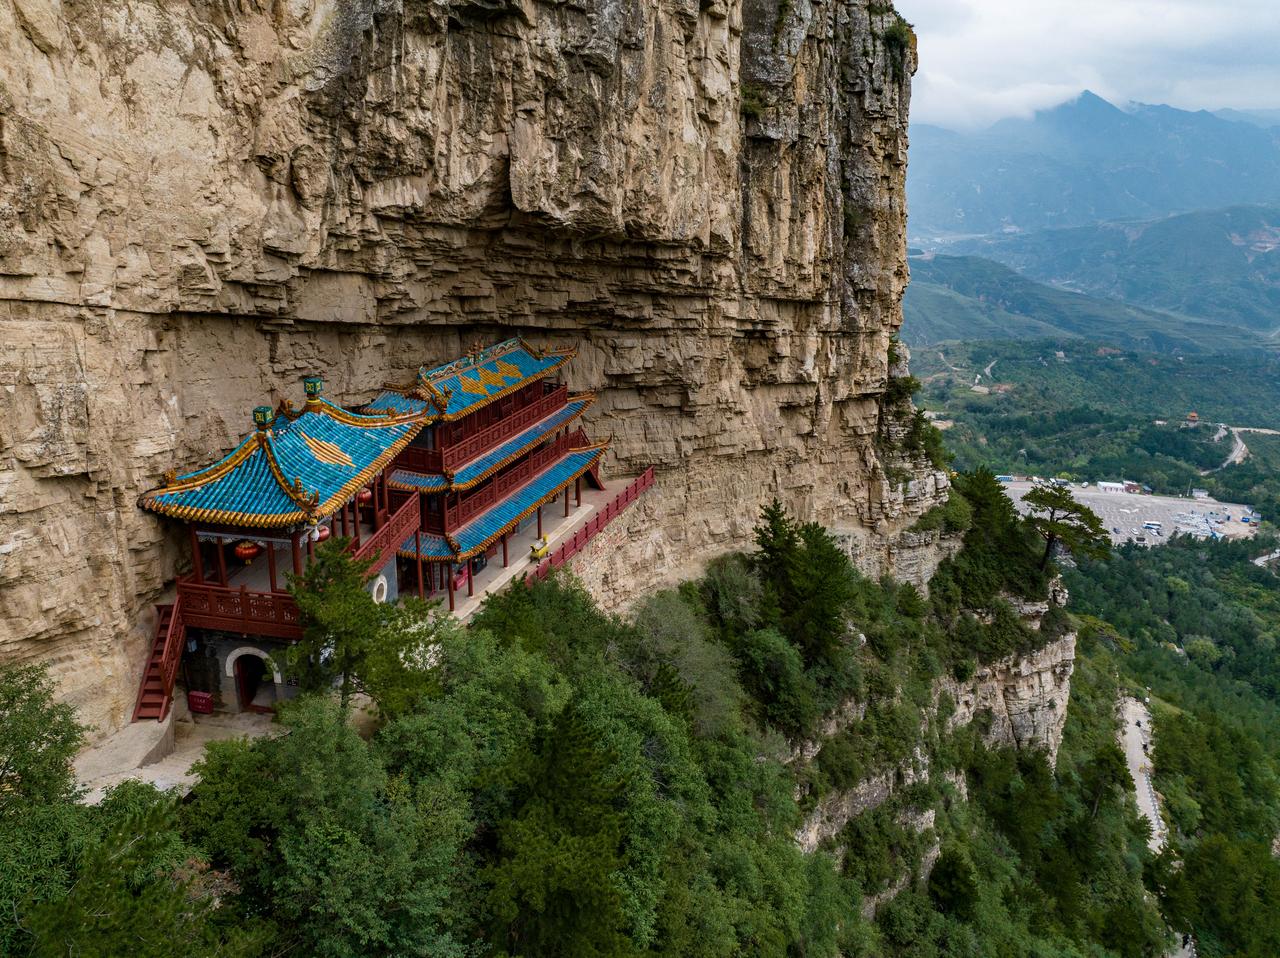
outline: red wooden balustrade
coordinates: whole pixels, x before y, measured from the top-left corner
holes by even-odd
[[[462,494],[456,506],[450,501],[452,497],[447,497],[444,509],[444,528],[451,532],[460,528],[477,515],[496,504],[540,474],[550,465],[567,454],[570,449],[575,447],[576,437],[560,435],[553,441],[536,449],[516,465],[474,491]]]
[[[237,588],[198,582],[190,576],[178,580],[177,589],[187,626],[297,640],[302,636],[297,606],[291,595],[284,593],[260,592],[241,586]]]
[[[397,457],[392,468],[425,474],[438,474],[447,469],[453,470],[557,411],[567,403],[568,391],[566,386],[562,385],[494,424],[451,445],[436,449],[408,446]]]
[[[374,566],[371,573],[385,563],[385,557],[393,555],[420,525],[420,496],[416,494],[406,495],[405,500],[382,526],[362,541],[359,549],[354,551],[354,558],[359,559],[374,559]]]
[[[654,471],[652,465],[631,483],[602,510],[598,512],[580,529],[571,537],[563,543],[526,576],[526,582],[545,579],[553,568],[560,568],[584,548],[597,534],[654,484]]]
[[[185,640],[186,627],[182,599],[180,595],[173,605],[157,605],[157,631],[150,658],[145,666],[132,721],[150,719],[163,721],[171,707],[173,690]]]

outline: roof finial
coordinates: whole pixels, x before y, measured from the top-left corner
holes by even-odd
[[[272,408],[266,405],[261,405],[254,408],[253,413],[253,420],[257,430],[260,432],[269,429],[272,424],[274,418],[274,414]]]
[[[323,392],[323,379],[319,376],[309,376],[304,379],[304,389],[309,402],[318,402]]]

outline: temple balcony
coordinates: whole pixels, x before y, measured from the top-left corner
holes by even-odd
[[[540,516],[531,516],[506,535],[505,546],[500,542],[482,554],[481,558],[458,565],[450,563],[426,565],[424,591],[428,596],[442,601],[462,620],[467,620],[478,611],[487,596],[506,588],[514,581],[546,577],[552,566],[562,565],[623,512],[654,482],[651,468],[641,475],[611,479],[608,490],[592,488],[585,483],[565,488],[565,494],[542,507]],[[423,534],[420,539],[424,554],[448,549],[445,542]],[[403,566],[402,579],[407,594],[413,572],[405,550],[400,555],[409,563]],[[448,581],[444,576],[452,576],[454,596],[448,596]],[[542,547],[540,555],[534,552],[535,547]]]
[[[180,579],[176,585],[186,626],[290,640],[301,639],[301,627],[296,603],[286,590],[285,568],[292,571],[291,542],[258,533],[200,533],[204,542],[214,541],[214,550],[242,539],[265,543],[265,551],[250,563],[230,566],[223,555],[226,583],[216,580],[199,581],[194,573]],[[390,560],[399,544],[420,525],[419,496],[406,494],[400,501],[393,495],[390,508],[375,515],[372,508],[359,509],[358,543],[354,540],[358,528],[350,518],[346,530],[352,539],[351,550],[355,558],[372,560],[375,572]],[[309,540],[298,558],[304,571],[314,553],[315,541]],[[331,535],[342,535],[341,522],[330,520]],[[206,569],[217,569],[217,563],[202,563]]]
[[[516,410],[510,415],[487,427],[454,443],[435,449],[428,449],[415,445],[407,446],[397,457],[392,468],[423,474],[439,474],[447,471],[455,471],[464,464],[555,412],[568,402],[567,386],[561,385],[554,388],[530,404]]]

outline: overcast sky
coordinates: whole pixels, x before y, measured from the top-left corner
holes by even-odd
[[[965,130],[1064,101],[1087,88],[1119,105],[1134,100],[1190,109],[1232,107],[1240,109],[1280,107],[1280,0],[895,0],[898,11],[916,27],[921,63],[913,85],[912,119]]]

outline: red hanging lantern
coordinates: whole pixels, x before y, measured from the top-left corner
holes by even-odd
[[[331,528],[327,525],[321,525],[317,527],[316,532],[315,541],[319,542],[323,542],[329,539],[331,535]]]
[[[262,551],[262,547],[255,542],[248,540],[243,540],[235,546],[234,551],[235,555],[246,563],[246,565],[251,563],[252,559],[259,555]]]
[[[360,490],[357,495],[357,502],[362,505],[368,504],[373,498],[373,491],[366,487]]]

